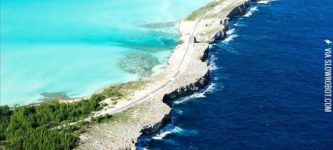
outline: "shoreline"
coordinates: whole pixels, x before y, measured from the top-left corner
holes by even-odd
[[[172,109],[164,102],[171,100],[190,95],[206,86],[209,81],[209,72],[208,59],[209,45],[216,41],[225,38],[228,27],[228,21],[235,16],[239,16],[244,15],[251,4],[252,0],[226,0],[224,1],[213,1],[214,6],[210,6],[208,11],[196,18],[195,21],[182,20],[179,25],[180,35],[180,43],[176,46],[163,70],[151,76],[148,80],[150,83],[134,93],[127,102],[110,109],[104,110],[95,114],[94,117],[109,115],[118,115],[131,109],[139,109],[136,107],[145,107],[144,111],[133,111],[131,115],[127,116],[131,119],[135,119],[134,122],[128,122],[124,123],[112,121],[100,125],[96,125],[88,131],[80,136],[80,140],[79,149],[135,149],[138,137],[143,134],[155,134],[170,118],[169,114]],[[126,130],[126,134],[120,132]],[[111,142],[107,137],[112,138]]]
[[[202,89],[208,85],[210,79],[209,74],[210,67],[208,61],[208,55],[211,44],[218,40],[225,39],[229,20],[235,16],[240,16],[245,14],[252,0],[215,0],[195,11],[186,19],[179,22],[179,42],[171,54],[165,67],[144,80],[138,80],[117,84],[113,84],[102,89],[85,98],[68,100],[64,97],[58,100],[42,102],[16,107],[1,107],[4,111],[8,111],[8,115],[4,116],[7,120],[15,116],[16,108],[18,112],[27,109],[35,109],[38,107],[53,107],[57,106],[60,114],[74,111],[76,115],[63,118],[59,120],[58,124],[50,125],[51,129],[61,130],[72,129],[70,135],[74,136],[77,141],[70,141],[77,146],[75,149],[136,149],[136,145],[140,143],[136,140],[142,135],[151,135],[156,133],[171,120],[170,113],[172,108],[167,103],[182,97],[188,96]],[[49,115],[51,118],[57,115],[44,110],[37,110]],[[54,93],[44,93],[54,98]],[[87,106],[84,111],[79,110]],[[52,138],[45,135],[46,138],[52,139]],[[5,140],[10,133],[6,134]],[[67,109],[60,109],[61,106]]]

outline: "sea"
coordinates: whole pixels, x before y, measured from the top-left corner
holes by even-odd
[[[172,51],[178,42],[179,38],[177,22],[211,0],[198,0],[194,3],[190,0],[79,0],[1,0],[0,43],[1,47],[0,92],[0,105],[22,105],[37,102],[43,99],[45,95],[58,96],[73,98],[85,97],[111,84],[143,79],[149,74],[159,71],[166,63]],[[145,67],[137,69],[138,64]]]
[[[333,112],[325,112],[324,89],[324,82],[325,78],[324,71],[325,49],[332,48],[333,46],[329,41],[333,41],[333,0],[278,0],[267,2],[253,3],[244,16],[232,18],[227,37],[223,40],[211,45],[210,52],[210,74],[211,80],[207,88],[190,96],[167,103],[172,107],[171,122],[164,127],[156,134],[152,136],[141,136],[137,144],[140,149],[163,150],[289,150],[324,150],[333,149]]]

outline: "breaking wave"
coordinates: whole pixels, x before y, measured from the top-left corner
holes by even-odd
[[[210,58],[209,65],[209,70],[211,71],[219,69],[218,68],[216,64],[217,57],[214,55],[213,54]]]
[[[207,93],[211,93],[214,92],[215,88],[216,90],[216,84],[214,83],[210,83],[207,87],[207,88],[200,92],[197,92],[191,95],[180,99],[174,102],[174,104],[181,104],[185,102],[189,101],[193,99],[199,98],[203,98],[207,96],[206,95]]]
[[[168,135],[172,134],[176,134],[182,136],[188,136],[197,135],[198,133],[198,131],[194,130],[184,129],[180,127],[176,126],[172,125],[174,124],[169,124],[164,128],[159,132],[159,133],[152,137],[152,139],[157,140],[161,140]]]
[[[259,1],[256,3],[263,4],[267,4],[271,2],[271,1],[275,1],[273,0],[261,0],[263,1]]]
[[[225,33],[228,35],[230,35],[234,33],[235,32],[235,28],[229,30]]]
[[[168,125],[161,129],[159,133],[153,136],[152,139],[157,140],[161,140],[165,137],[170,134],[172,134],[173,130],[175,130],[175,126],[172,124],[168,124]]]
[[[235,38],[239,36],[237,34],[233,34],[229,36],[222,41],[226,43],[233,41],[234,39]]]
[[[245,17],[250,17],[254,12],[258,11],[257,6],[253,6],[255,7],[250,7],[247,12],[244,16]]]

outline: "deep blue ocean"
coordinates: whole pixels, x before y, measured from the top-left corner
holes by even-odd
[[[304,149],[323,150],[333,149],[333,113],[324,113],[324,49],[330,46],[325,44],[324,39],[329,39],[333,42],[333,0],[279,0],[264,4],[255,4],[246,16],[236,18],[231,25],[228,37],[224,40],[214,44],[210,50],[211,71],[210,75],[212,79],[210,85],[203,91],[171,103],[172,107],[172,123],[166,126],[159,134],[155,135],[147,148],[154,150],[161,150],[177,149],[175,150],[198,149],[216,150],[227,149],[237,150],[246,149],[293,149]]]

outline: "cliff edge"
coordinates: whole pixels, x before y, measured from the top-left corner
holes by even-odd
[[[165,122],[169,122],[168,121],[171,108],[162,101],[175,99],[192,94],[207,85],[209,80],[208,53],[210,44],[217,40],[224,38],[229,19],[234,16],[246,14],[246,10],[250,5],[250,0],[219,0],[213,2],[210,6],[208,11],[201,12],[193,21],[186,20],[179,22],[180,36],[180,44],[177,45],[170,57],[167,66],[160,72],[150,77],[149,82],[145,87],[135,92],[128,101],[120,107],[112,108],[96,113],[96,116],[108,115],[112,115],[111,120],[93,126],[80,136],[80,143],[77,149],[87,149],[91,150],[96,149],[135,149],[135,144],[138,137],[142,134],[152,134],[158,131]]]

